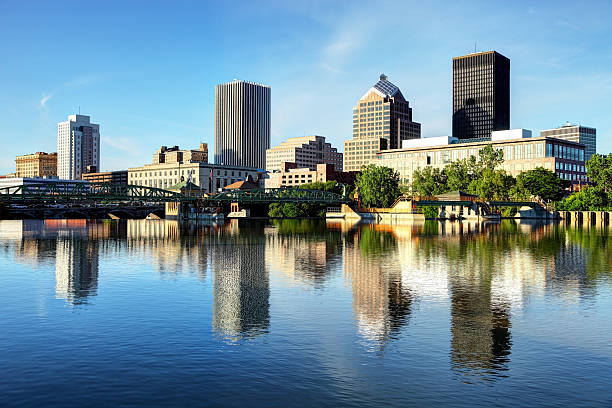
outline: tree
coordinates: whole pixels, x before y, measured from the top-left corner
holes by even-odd
[[[399,183],[399,174],[392,169],[384,166],[369,165],[363,169],[360,175],[358,173],[355,185],[358,189],[363,205],[367,207],[390,207],[395,201],[400,194]]]
[[[589,186],[565,198],[561,201],[555,204],[555,210],[560,211],[582,211],[605,210],[608,205],[606,198],[602,191],[592,186]]]
[[[447,180],[445,173],[439,169],[428,166],[422,169],[418,169],[413,172],[413,177],[412,188],[413,194],[416,194],[420,196],[429,197],[437,195],[446,192],[447,190],[446,184]]]
[[[488,201],[493,200],[499,200],[504,201],[509,200],[509,196],[515,182],[515,179],[504,171],[500,170],[485,169],[478,179],[471,180],[469,191]]]
[[[612,203],[612,154],[604,155],[594,154],[586,163],[588,177],[594,188],[597,189],[599,194],[605,196],[608,203]]]
[[[448,191],[467,191],[472,178],[469,171],[468,164],[467,160],[463,159],[463,160],[456,161],[449,164],[445,167],[444,172],[446,176],[446,186]]]
[[[517,177],[516,189],[517,193],[523,196],[533,196],[547,202],[560,200],[564,197],[566,188],[568,188],[570,183],[566,180],[561,180],[558,175],[551,171],[540,167],[535,168],[535,169],[520,173]]]
[[[504,162],[503,153],[502,149],[494,149],[492,145],[488,145],[484,148],[478,152],[479,157],[478,164],[481,171],[490,170],[494,170],[500,165]]]

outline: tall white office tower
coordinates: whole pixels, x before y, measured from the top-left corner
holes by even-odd
[[[68,121],[58,123],[58,135],[57,137],[58,145],[57,172],[59,179],[78,180],[82,178],[82,174],[87,172],[88,166],[92,166],[92,171],[100,171],[100,143],[99,124],[90,123],[90,116],[73,114],[68,116]]]
[[[242,81],[236,80],[229,83],[222,84],[215,86],[215,164],[233,165],[265,169],[266,151],[270,146],[270,99],[271,91],[269,86]]]

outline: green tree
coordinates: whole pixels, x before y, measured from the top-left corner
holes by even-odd
[[[509,200],[509,196],[515,182],[515,179],[504,171],[500,170],[485,169],[478,179],[473,179],[468,190],[473,193],[486,200]]]
[[[463,159],[463,160],[456,161],[449,164],[445,167],[444,172],[446,176],[446,186],[448,191],[467,191],[467,190],[472,179],[472,175],[470,173],[467,160]]]
[[[516,191],[520,196],[525,197],[533,196],[547,202],[552,201],[557,201],[563,198],[565,191],[570,185],[569,181],[560,179],[556,173],[538,166],[537,168],[521,173],[517,176],[516,185]]]
[[[605,195],[602,191],[595,187],[589,186],[580,191],[576,192],[560,201],[555,204],[555,210],[560,211],[587,211],[606,210],[609,204]]]
[[[503,153],[502,149],[494,149],[492,145],[488,145],[482,149],[478,153],[478,166],[481,171],[490,170],[494,170],[500,165],[504,162]]]
[[[268,216],[270,217],[277,218],[283,218],[282,203],[271,203],[269,206]]]
[[[438,195],[447,191],[447,185],[446,187],[447,178],[444,172],[437,168],[428,166],[422,169],[418,169],[413,172],[412,192],[417,195],[427,197]]]
[[[357,175],[357,179],[355,184],[359,191],[362,203],[365,207],[390,207],[401,193],[399,187],[399,174],[392,169],[384,166],[369,165],[363,168],[361,174]]]
[[[595,154],[586,162],[587,171],[587,175],[594,188],[597,189],[599,194],[606,197],[607,203],[612,203],[612,154],[605,155]]]

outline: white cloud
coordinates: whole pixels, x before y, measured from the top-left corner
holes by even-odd
[[[368,15],[363,13],[361,8],[353,12],[347,13],[341,21],[335,20],[329,25],[334,28],[322,50],[319,66],[325,70],[335,74],[343,73],[343,67],[349,63],[351,59],[356,59],[360,53],[361,50],[366,49],[375,36],[374,35],[380,27],[379,23]]]
[[[40,108],[45,108],[48,101],[52,98],[53,94],[54,93],[48,94],[47,94],[43,92],[42,95],[42,96],[39,102],[40,104]]]
[[[39,102],[39,106],[41,109],[45,108],[48,101],[57,93],[61,91],[66,88],[77,88],[85,86],[90,85],[101,80],[103,76],[96,74],[91,74],[87,75],[81,75],[63,83],[54,89],[52,92],[48,93],[42,92],[42,96]]]

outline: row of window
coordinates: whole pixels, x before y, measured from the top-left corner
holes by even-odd
[[[570,163],[564,163],[556,162],[555,166],[556,170],[561,170],[577,172],[586,173],[586,167],[583,165],[578,165]]]
[[[568,160],[579,161],[585,161],[584,150],[585,149],[581,149],[569,146],[548,143],[546,146],[546,157],[554,157]]]
[[[587,176],[585,175],[575,174],[560,172],[561,173],[557,173],[561,179],[575,181],[579,181],[586,182],[587,180]]]

